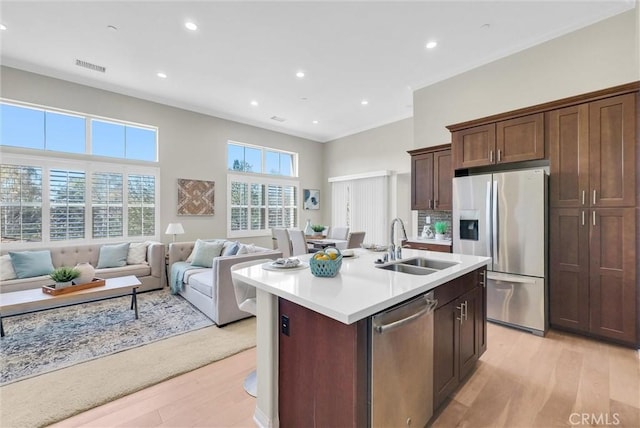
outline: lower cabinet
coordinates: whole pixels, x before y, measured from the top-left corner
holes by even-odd
[[[446,288],[442,287],[436,289],[435,294],[438,304],[434,314],[434,410],[441,406],[449,396],[471,372],[479,358],[486,349],[486,293],[485,280],[486,270],[478,270],[459,278]]]
[[[637,299],[636,214],[634,208],[557,208],[550,211],[550,325],[614,340],[626,344],[639,345],[637,321],[638,317]]]

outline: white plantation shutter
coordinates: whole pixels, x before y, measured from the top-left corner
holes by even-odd
[[[127,210],[128,236],[150,236],[154,234],[155,228],[155,177],[150,175],[139,175],[131,174],[127,176],[128,182],[128,195]]]
[[[100,172],[92,174],[92,199],[91,212],[92,220],[92,238],[104,238],[119,237],[123,236],[124,213],[123,208],[123,175],[118,173],[105,173]]]
[[[365,174],[358,176],[335,177],[328,180],[332,183],[332,225],[348,225],[351,231],[366,231],[365,242],[379,244],[387,244],[389,239],[388,235],[389,215],[389,172],[383,171],[378,173]]]
[[[50,217],[49,215],[50,229],[50,239],[53,241],[66,240],[83,239],[85,235],[85,203],[86,183],[84,171],[72,171],[57,169],[51,169],[49,175]]]
[[[3,242],[21,241],[28,242],[40,242],[42,238],[42,168],[22,165],[0,165],[0,235]]]

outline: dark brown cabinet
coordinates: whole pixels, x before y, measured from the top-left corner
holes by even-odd
[[[538,113],[454,131],[452,135],[452,149],[454,165],[454,169],[460,169],[499,164],[541,159],[545,158],[544,141],[544,113]]]
[[[635,94],[627,94],[548,112],[550,164],[550,206],[555,207],[636,207],[636,119]]]
[[[405,248],[441,252],[452,253],[452,245],[445,245],[426,243],[422,242],[404,241],[402,245]]]
[[[550,160],[550,318],[551,325],[632,344],[638,344],[636,294],[637,255],[636,240],[636,164],[638,157],[636,127],[636,92],[551,111],[547,113]]]
[[[451,161],[451,155],[450,144],[425,148],[407,152],[411,155],[411,209],[416,210],[452,210],[452,183],[453,173]]]
[[[434,314],[434,409],[437,409],[471,372],[479,358],[486,349],[486,289],[484,285],[485,269],[480,269],[455,280],[445,288],[441,287],[435,290],[435,297],[439,302]]]

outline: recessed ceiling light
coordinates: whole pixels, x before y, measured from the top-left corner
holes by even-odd
[[[296,77],[301,78],[303,78],[305,75],[306,74],[302,71],[298,71],[296,74]]]
[[[4,24],[0,24],[0,30],[7,30],[7,28]]]
[[[489,30],[491,26],[489,23],[484,23],[486,24],[483,24],[480,28],[484,30]]]
[[[168,78],[166,74],[162,72],[158,72],[157,75],[157,77],[164,79]]]
[[[437,46],[437,42],[435,41],[431,41],[427,43],[426,46],[427,49],[432,49],[436,47]]]
[[[318,124],[319,123],[318,120],[313,120],[312,123],[314,124]]]
[[[250,103],[251,105],[255,107],[256,106],[258,106],[258,102],[256,100],[252,100]]]
[[[364,99],[361,101],[361,105],[368,105],[369,101],[368,103],[368,100]]]
[[[195,31],[198,29],[198,26],[194,23],[190,21],[189,21],[185,23],[185,26],[188,30]]]

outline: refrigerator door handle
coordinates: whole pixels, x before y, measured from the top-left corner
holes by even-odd
[[[492,204],[493,204],[492,210],[493,228],[492,232],[493,250],[493,261],[494,265],[498,264],[500,254],[498,224],[499,224],[498,211],[498,181],[494,179],[493,184]]]
[[[486,245],[487,255],[491,257],[493,256],[493,252],[491,236],[491,217],[492,219],[491,212],[491,181],[489,181],[485,184],[487,185],[485,206],[486,208]]]

